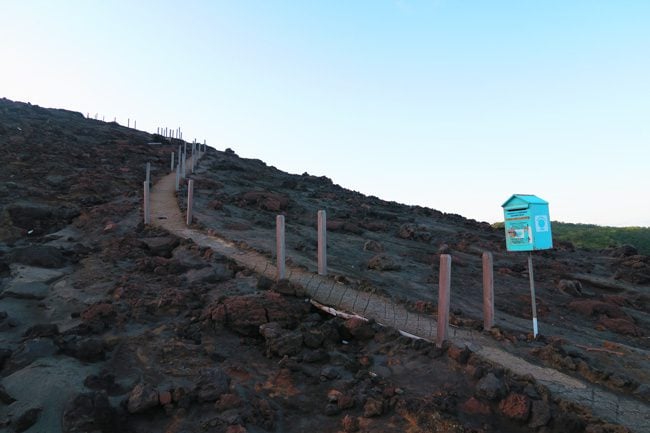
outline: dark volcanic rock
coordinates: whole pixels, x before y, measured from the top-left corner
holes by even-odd
[[[66,265],[66,260],[61,251],[55,247],[43,245],[33,245],[27,247],[13,249],[10,255],[11,260],[14,262],[31,266],[50,268],[60,268]]]
[[[9,405],[16,401],[11,395],[10,396],[4,387],[4,386],[0,384],[0,403],[4,404],[5,405]]]
[[[129,395],[127,405],[127,409],[129,413],[137,413],[144,412],[159,405],[158,392],[154,387],[145,383],[138,383],[132,390]]]
[[[626,257],[633,256],[638,254],[638,250],[634,247],[631,245],[622,245],[622,246],[612,249],[609,254],[612,257]]]
[[[603,317],[597,322],[597,326],[601,327],[620,334],[633,336],[638,337],[642,337],[644,334],[643,330],[632,322],[631,319],[625,318],[613,318]]]
[[[289,356],[298,354],[302,350],[303,338],[302,333],[298,331],[291,331],[283,329],[278,322],[271,322],[260,326],[260,334],[266,339],[266,346],[267,356],[275,354],[281,357],[289,354]]]
[[[626,315],[619,306],[609,303],[601,301],[588,299],[573,300],[568,306],[570,309],[587,316],[592,316],[602,314],[606,315],[611,318],[619,318],[626,317]]]
[[[14,430],[19,433],[24,431],[28,429],[36,423],[42,411],[42,408],[30,408],[24,412],[18,417],[14,423]]]
[[[229,390],[230,382],[229,376],[221,369],[215,366],[214,368],[203,370],[198,383],[197,392],[197,397],[200,402],[217,400],[222,394],[226,394]]]
[[[369,269],[381,271],[397,271],[401,269],[401,266],[392,259],[392,258],[385,254],[380,254],[373,257],[368,261],[367,268]]]
[[[216,283],[229,280],[234,277],[234,272],[226,264],[219,263],[199,269],[191,269],[185,274],[188,284],[203,283]]]
[[[36,360],[42,358],[54,355],[57,351],[56,345],[49,339],[35,338],[24,342],[14,351],[11,357],[5,364],[5,368],[9,371],[15,371],[23,368],[29,365]]]
[[[273,292],[264,292],[257,294],[230,297],[215,305],[209,306],[209,313],[212,320],[225,325],[241,334],[250,336],[259,335],[259,325],[270,322],[277,322],[286,327],[294,327],[308,312],[311,306],[292,298],[288,298]]]
[[[148,251],[151,255],[160,256],[167,258],[170,258],[174,249],[179,245],[179,239],[174,237],[164,236],[166,237],[160,237],[146,238],[141,240],[148,246]]]
[[[551,411],[549,406],[546,402],[539,400],[533,400],[531,407],[531,411],[530,420],[528,424],[530,428],[537,428],[541,427],[545,425],[550,421],[551,417]]]
[[[557,287],[560,291],[566,294],[573,296],[580,296],[582,293],[582,285],[580,281],[574,280],[569,280],[563,279],[558,282]]]
[[[368,251],[380,253],[384,251],[384,247],[383,246],[380,242],[373,240],[369,240],[364,243],[364,248],[363,246],[364,251]]]
[[[60,206],[51,206],[43,203],[27,202],[20,202],[7,205],[6,210],[12,225],[24,230],[34,230],[39,235],[64,226],[79,214],[79,208],[71,205]]]
[[[95,362],[103,360],[105,356],[105,346],[103,340],[96,338],[84,338],[74,335],[70,335],[56,342],[65,354],[87,362]]]
[[[260,209],[274,212],[278,212],[287,208],[289,204],[289,199],[285,196],[281,194],[262,191],[249,191],[241,195],[239,202],[241,205],[248,206],[252,205],[257,207]]]
[[[485,398],[489,400],[496,400],[504,396],[506,392],[506,386],[503,380],[498,378],[492,373],[489,373],[479,381],[476,386],[476,392],[477,396]]]
[[[522,421],[526,421],[529,416],[531,404],[530,398],[526,395],[517,393],[512,393],[499,403],[499,410],[507,417],[514,420]]]
[[[39,282],[25,282],[23,283],[13,283],[6,289],[2,292],[2,296],[5,296],[20,299],[42,300],[48,296],[49,292],[49,285]]]
[[[23,338],[28,339],[43,337],[52,337],[58,335],[59,333],[58,325],[54,324],[38,324],[31,327],[23,334]]]
[[[114,420],[114,410],[111,406],[106,394],[99,392],[77,394],[66,406],[64,410],[62,423],[64,433],[107,433],[115,431]]]
[[[342,327],[344,331],[352,337],[361,340],[368,340],[373,338],[375,334],[375,331],[372,325],[367,321],[360,318],[351,318],[344,321]]]

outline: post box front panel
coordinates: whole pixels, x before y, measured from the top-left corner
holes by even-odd
[[[527,209],[505,210],[505,225],[506,246],[508,251],[532,251],[534,248],[534,237],[530,209],[526,208]]]

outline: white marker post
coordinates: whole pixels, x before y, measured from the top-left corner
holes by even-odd
[[[529,275],[531,294],[532,315],[533,329],[533,333],[535,339],[538,334],[538,326],[536,306],[535,291],[534,278],[532,257],[532,253],[529,251],[528,260]]]
[[[188,182],[188,188],[187,207],[187,211],[186,224],[189,226],[192,222],[193,197],[194,181],[190,179]]]
[[[137,120],[134,120],[134,127],[132,128],[137,129]]]
[[[437,329],[436,342],[437,347],[442,347],[443,342],[448,339],[450,300],[451,274],[451,256],[447,254],[440,254],[439,286],[438,307]]]
[[[191,173],[194,173],[195,157],[195,144],[193,143],[191,147],[191,164],[190,162]]]
[[[282,215],[276,215],[276,246],[277,254],[276,252],[277,266],[277,280],[284,279],[286,274],[285,269],[286,255],[285,242],[285,217]]]
[[[175,187],[175,191],[179,192],[180,180],[181,175],[180,171],[181,163],[180,165],[180,161],[176,166],[176,170]]]
[[[149,226],[150,222],[150,209],[149,184],[148,180],[143,182],[144,190],[144,224]]]
[[[130,118],[128,118],[127,121],[127,128],[130,128]]]
[[[327,244],[326,221],[326,210],[319,210],[318,213],[318,274],[323,276],[327,275]]]
[[[184,143],[183,146],[182,166],[181,170],[182,178],[185,179],[186,177],[186,160],[187,156],[186,143]]]
[[[493,255],[489,252],[484,252],[482,256],[483,280],[483,296],[484,330],[488,330],[494,326],[494,288],[493,265]]]

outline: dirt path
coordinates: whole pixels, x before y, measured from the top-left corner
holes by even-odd
[[[620,396],[552,369],[532,364],[499,348],[498,343],[478,332],[450,328],[452,343],[461,347],[465,345],[489,361],[502,366],[519,375],[531,375],[541,384],[547,387],[555,396],[579,403],[591,409],[594,414],[603,419],[623,425],[637,432],[650,432],[650,406],[634,399]],[[436,323],[429,315],[414,313],[378,294],[358,291],[333,279],[295,268],[287,268],[287,279],[304,287],[313,299],[323,304],[375,320],[379,323],[430,341],[435,341]],[[183,238],[191,239],[198,245],[209,247],[219,253],[227,256],[244,266],[270,278],[276,278],[276,267],[264,256],[256,252],[242,250],[229,241],[186,227],[184,214],[179,209],[175,191],[175,173],[171,173],[154,184],[151,193],[151,223]]]

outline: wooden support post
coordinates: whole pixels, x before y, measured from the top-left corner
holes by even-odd
[[[181,179],[180,169],[181,165],[177,163],[176,168],[175,189],[175,191],[177,191],[178,193],[180,186],[180,177]]]
[[[196,159],[195,148],[196,147],[194,143],[193,143],[191,147],[191,162],[190,164],[191,172],[194,173],[195,159]]]
[[[532,253],[529,252],[528,259],[529,276],[531,296],[532,315],[533,329],[533,335],[535,339],[538,334],[538,326],[536,304],[536,297],[535,292],[534,277],[532,257]]]
[[[186,224],[189,226],[192,222],[193,197],[194,181],[190,179],[188,182],[188,188],[187,207],[187,211]]]
[[[282,215],[276,215],[276,243],[277,275],[277,280],[285,279],[285,263],[286,259],[285,238],[285,217]]]
[[[319,210],[318,213],[318,275],[327,275],[327,243],[326,220],[326,210]]]
[[[484,329],[488,330],[494,326],[494,288],[493,265],[493,256],[491,252],[484,252],[482,256],[483,280],[483,301]]]
[[[174,155],[175,155],[173,151],[171,153],[171,160],[170,171],[173,171],[174,169]]]
[[[143,205],[144,211],[144,224],[146,225],[150,224],[150,201],[149,186],[149,182],[144,180],[143,184],[144,188],[144,201]]]
[[[187,151],[187,147],[185,142],[183,145],[183,148],[181,174],[183,179],[185,179],[186,175],[186,165]]]
[[[439,284],[438,309],[436,344],[440,348],[444,341],[448,339],[448,327],[449,321],[450,299],[451,277],[451,256],[447,254],[442,254],[440,257]]]

